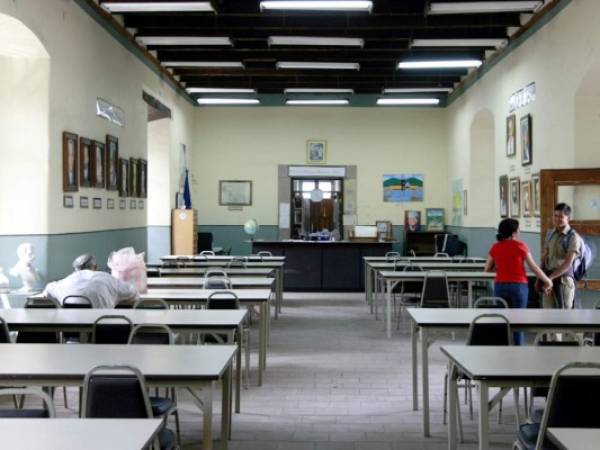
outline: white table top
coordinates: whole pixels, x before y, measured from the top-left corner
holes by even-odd
[[[199,267],[226,268],[230,262],[227,260],[214,260],[212,259],[208,261],[192,261],[183,263],[184,267],[188,267],[192,268]],[[281,268],[285,265],[285,261],[248,261],[244,263],[246,268],[271,268],[275,269]],[[235,268],[244,268],[239,266]]]
[[[548,428],[547,432],[549,435],[551,441],[557,445],[560,450],[598,450],[600,439],[600,429],[574,428]]]
[[[460,256],[445,258],[447,257],[421,256],[400,256],[396,259],[401,260],[419,262],[439,262],[443,261],[452,262],[452,261],[457,262],[468,258],[469,260],[476,261],[480,261],[485,262],[485,258],[479,257],[468,257]],[[386,261],[386,256],[366,256],[362,258],[368,262],[382,261]]]
[[[147,286],[150,288],[157,287],[155,288],[164,287],[172,288],[183,287],[200,287],[204,285],[205,279],[200,277],[161,277],[157,278],[147,278]],[[229,277],[230,280],[234,289],[250,287],[265,288],[271,288],[275,282],[275,278],[261,277]]]
[[[235,275],[236,277],[241,276],[269,276],[274,272],[272,268],[259,267],[241,268],[231,268],[219,267],[218,270],[222,270],[226,272],[228,276]],[[207,267],[185,267],[181,268],[167,267],[163,267],[155,269],[161,276],[170,275],[204,275],[209,268]]]
[[[96,319],[103,315],[122,315],[128,317],[135,325],[144,323],[166,325],[174,329],[223,328],[234,328],[239,326],[247,315],[247,311],[243,310],[174,310],[112,309],[29,309],[18,308],[7,310],[0,310],[0,315],[7,323],[10,329],[16,330],[28,327],[37,326],[41,328],[54,326],[62,330],[72,328],[91,327]]]
[[[160,428],[162,419],[60,419],[8,419],[0,421],[0,434],[3,448],[14,450],[79,450],[83,449],[90,450],[141,450],[151,441]]]
[[[439,309],[433,308],[407,308],[408,313],[418,326],[441,327],[447,326],[468,327],[475,317],[482,314],[500,314],[506,317],[513,326],[561,327],[567,328],[572,327],[580,328],[587,326],[591,328],[600,326],[600,310],[588,309],[575,309],[571,310],[555,309],[522,309],[486,308],[482,309],[462,308]]]
[[[202,380],[216,380],[220,378],[235,354],[238,346],[232,345],[112,345],[86,344],[71,345],[51,344],[0,344],[0,385],[21,384],[28,379],[75,380],[82,381],[86,373],[92,368],[99,365],[130,365],[136,367],[142,372],[149,383],[167,380],[174,382],[190,382]]]
[[[212,293],[221,291],[223,290],[191,289],[183,289],[179,288],[169,289],[150,288],[145,294],[140,294],[140,298],[161,298],[167,301],[172,300],[194,300],[205,301]],[[271,290],[267,289],[235,289],[230,291],[236,294],[240,302],[267,302],[270,298],[271,294]]]
[[[233,259],[242,259],[248,261],[259,261],[270,262],[279,261],[277,262],[285,261],[285,256],[269,256],[247,255],[243,256],[225,255],[216,255],[212,256],[200,255],[166,255],[161,257],[161,260],[166,261],[186,260],[197,261],[230,261]]]
[[[495,379],[508,380],[549,380],[557,369],[566,364],[575,361],[600,363],[600,347],[563,347],[541,346],[467,346],[449,345],[441,347],[441,351],[464,373],[474,380],[491,380]]]
[[[397,266],[407,266],[411,265],[420,267],[424,269],[440,269],[445,268],[458,271],[465,270],[482,270],[485,266],[485,262],[478,262],[462,263],[450,261],[443,262],[409,262],[399,261],[398,263],[390,262],[385,262],[373,262],[369,263],[370,267],[377,270],[386,269],[392,269]]]
[[[473,280],[492,280],[496,277],[494,272],[474,271],[444,271],[444,273],[448,279]],[[395,279],[400,280],[404,279],[419,280],[424,278],[427,273],[426,271],[421,272],[391,271],[380,271],[379,273],[382,278],[387,279]]]

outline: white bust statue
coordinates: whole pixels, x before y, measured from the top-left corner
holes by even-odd
[[[33,266],[33,262],[35,259],[34,249],[32,243],[23,243],[18,246],[17,250],[18,262],[11,268],[9,272],[11,276],[20,278],[23,285],[20,291],[23,292],[30,292],[34,290],[41,280],[41,277],[37,269]]]

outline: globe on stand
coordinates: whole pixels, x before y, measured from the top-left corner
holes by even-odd
[[[256,220],[255,219],[251,219],[247,221],[246,221],[244,225],[244,232],[250,236],[250,240],[253,241],[254,237],[258,231],[259,230],[259,226]]]

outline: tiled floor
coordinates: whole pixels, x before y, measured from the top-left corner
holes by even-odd
[[[252,373],[251,388],[242,391],[242,414],[234,414],[231,449],[236,450],[364,450],[389,450],[393,449],[438,450],[447,449],[447,429],[442,423],[442,390],[445,365],[437,342],[431,348],[430,375],[432,435],[429,439],[422,436],[421,411],[412,411],[410,352],[410,340],[406,325],[395,333],[391,340],[386,340],[382,321],[377,321],[370,315],[362,294],[286,294],[283,313],[278,320],[272,322],[271,337],[266,378],[263,387],[256,387],[256,374]],[[201,413],[182,392],[180,399],[183,449],[201,449]],[[493,421],[491,428],[491,441],[493,449],[508,449],[514,438],[515,428],[512,395],[506,398],[502,426]],[[475,449],[477,445],[476,422],[468,418],[467,407],[462,407],[466,441],[460,449]],[[215,401],[214,433],[218,437],[220,430],[220,415]],[[55,395],[60,415],[74,415],[62,407],[62,395]],[[76,390],[70,388],[70,405],[76,405]],[[256,355],[253,353],[253,367],[256,367]],[[252,335],[255,348],[256,334]],[[456,336],[458,342],[464,337]]]

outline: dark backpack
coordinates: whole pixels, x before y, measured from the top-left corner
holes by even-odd
[[[595,252],[591,245],[593,245],[580,236],[582,242],[581,253],[574,260],[571,272],[575,281],[579,281],[584,278],[589,268],[593,263]],[[567,234],[567,238],[562,241],[564,251],[566,253],[570,243],[571,238],[577,233],[571,228]],[[546,242],[548,243],[555,233],[555,229],[548,233]]]

